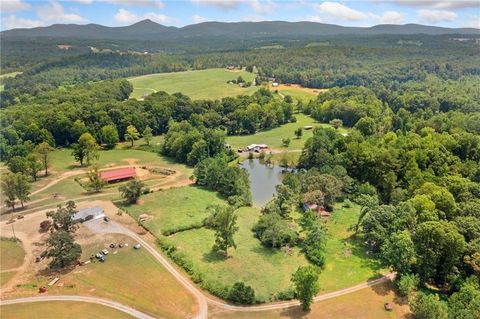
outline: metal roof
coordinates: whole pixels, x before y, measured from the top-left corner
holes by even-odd
[[[104,216],[105,216],[103,208],[98,206],[94,206],[96,207],[87,208],[79,210],[75,215],[74,214],[73,220],[76,220],[85,219],[87,216],[92,215],[94,219],[96,218],[100,218]]]
[[[119,180],[128,178],[132,178],[136,176],[135,168],[133,167],[129,167],[125,168],[117,169],[106,171],[100,172],[100,177],[104,180],[108,182],[109,181]]]

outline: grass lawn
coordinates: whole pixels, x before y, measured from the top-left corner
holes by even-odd
[[[290,150],[300,150],[303,148],[304,144],[308,138],[312,137],[313,133],[313,130],[303,130],[303,134],[301,138],[297,139],[294,133],[295,130],[306,125],[326,127],[331,127],[329,124],[316,122],[313,118],[301,113],[295,114],[297,122],[293,123],[289,123],[267,131],[262,131],[251,135],[231,136],[227,136],[227,143],[231,145],[235,149],[244,147],[250,144],[266,144],[270,147],[275,149]],[[282,139],[288,137],[291,141],[289,147],[282,147]],[[346,130],[340,127],[339,132],[346,132]]]
[[[135,163],[135,165],[152,165],[168,167],[169,168],[180,171],[186,174],[191,174],[192,169],[182,164],[177,164],[170,158],[151,152],[126,148],[124,149],[103,150],[99,151],[99,159],[97,162],[100,168],[103,168],[116,165],[130,165],[131,163]],[[59,149],[51,153],[51,169],[57,172],[62,172],[81,167],[79,163],[75,162],[71,154],[71,149]]]
[[[231,286],[238,281],[242,281],[254,288],[257,299],[268,301],[273,296],[277,293],[289,289],[291,274],[300,266],[308,263],[298,249],[294,249],[291,255],[277,249],[269,249],[262,246],[259,240],[255,238],[251,229],[258,219],[260,212],[258,208],[242,208],[237,211],[239,231],[235,235],[235,241],[238,249],[229,249],[229,259],[211,252],[214,241],[214,232],[204,228],[177,233],[169,237],[179,250],[186,253],[193,262],[195,269],[201,273],[205,281],[222,285]]]
[[[351,208],[344,208],[338,203],[328,222],[329,239],[327,243],[326,260],[326,264],[325,268],[321,274],[319,280],[321,292],[327,292],[349,287],[378,277],[385,272],[381,267],[378,260],[372,259],[367,256],[362,246],[362,240],[353,236],[353,232],[348,230],[350,226],[356,224],[361,209],[356,205]]]
[[[206,206],[213,204],[226,204],[215,192],[210,191],[194,186],[186,186],[188,187],[174,188],[163,191],[151,193],[142,197],[143,205],[132,205],[123,208],[132,216],[136,219],[142,214],[147,214],[154,217],[150,220],[143,223],[151,231],[158,236],[163,232],[168,231],[178,227],[185,227],[202,222],[205,217],[207,217]]]
[[[135,244],[129,237],[118,235],[103,235],[88,238],[92,243],[82,246],[82,260],[86,260],[91,255],[106,247],[112,242],[126,242],[130,246],[119,249],[108,249],[110,252],[104,263],[96,262],[80,267],[76,267],[73,271],[60,275],[59,285],[48,287],[48,294],[52,295],[59,294],[67,294],[94,296],[114,300],[154,316],[164,318],[184,318],[192,316],[197,308],[194,297],[187,293],[181,284],[175,280],[165,268],[161,265],[144,249],[135,250],[131,247]],[[56,275],[48,275],[39,273],[29,281],[16,288],[19,295],[26,296],[38,295],[38,287],[45,285]]]
[[[230,71],[219,68],[213,69],[167,73],[162,73],[140,76],[127,79],[132,83],[134,90],[130,97],[133,98],[141,98],[149,94],[159,91],[164,91],[170,94],[180,92],[188,96],[193,99],[218,99],[228,96],[235,96],[245,94],[250,94],[256,91],[257,87],[242,88],[235,84],[227,84],[227,81],[235,80],[241,75],[245,81],[253,81],[255,74],[244,71]]]
[[[288,85],[281,84],[275,87],[269,84],[269,88],[273,93],[277,92],[284,96],[289,95],[296,100],[300,101],[307,104],[310,100],[314,99],[324,90],[320,89],[315,89],[305,88],[298,85],[292,85],[288,86]]]
[[[51,319],[49,318],[66,319],[82,318],[85,319],[100,319],[104,318],[121,319],[129,319],[134,317],[112,308],[96,304],[80,302],[72,302],[56,301],[54,302],[36,302],[2,306],[0,309],[3,318],[20,319],[29,319],[33,318],[40,319]]]
[[[21,243],[2,238],[0,241],[0,270],[6,270],[18,267],[22,265],[25,255],[23,248]],[[3,273],[2,276],[3,278]]]
[[[367,288],[348,294],[312,304],[311,311],[307,313],[301,310],[300,306],[284,309],[271,311],[251,312],[220,312],[216,313],[212,312],[211,318],[218,319],[224,318],[235,319],[280,319],[278,318],[292,319],[296,318],[301,319],[311,318],[334,319],[340,318],[345,319],[361,319],[373,318],[378,319],[383,318],[387,319],[400,318],[409,318],[409,306],[395,294],[394,284],[390,282]],[[390,312],[384,310],[385,303],[392,303],[394,309]]]

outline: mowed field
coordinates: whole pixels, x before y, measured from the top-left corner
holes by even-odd
[[[291,274],[300,266],[305,266],[307,262],[303,254],[295,247],[289,254],[285,250],[265,248],[254,235],[251,229],[260,216],[260,209],[251,207],[245,207],[237,210],[237,223],[239,230],[234,237],[238,248],[229,250],[229,256],[226,260],[222,255],[211,251],[215,240],[213,231],[204,228],[180,232],[169,237],[170,241],[176,245],[177,249],[189,256],[197,270],[202,274],[205,281],[219,285],[231,286],[238,281],[242,281],[251,286],[255,290],[256,298],[267,302],[276,295],[289,289]]]
[[[327,90],[328,89],[316,89],[306,88],[301,86],[297,84],[285,85],[287,84],[281,84],[274,87],[270,82],[269,89],[273,92],[277,92],[283,96],[290,95],[291,97],[304,103],[308,103],[310,100],[315,99],[318,95]]]
[[[313,130],[303,130],[303,136],[298,140],[295,135],[295,131],[300,127],[308,126],[319,127],[332,127],[329,124],[317,122],[311,117],[298,112],[295,116],[297,120],[295,123],[289,123],[267,131],[261,131],[255,134],[247,135],[227,136],[227,143],[231,145],[234,149],[243,148],[250,144],[267,144],[270,148],[282,150],[301,150],[308,139],[313,136]],[[291,142],[287,148],[282,145],[282,138],[290,138]],[[348,132],[343,128],[339,128],[338,131],[342,133]]]
[[[216,286],[230,286],[241,280],[254,288],[257,298],[264,301],[274,300],[276,295],[291,288],[290,276],[297,268],[308,263],[302,253],[296,248],[289,252],[281,249],[271,249],[264,247],[251,231],[260,216],[260,209],[252,207],[245,207],[237,210],[239,231],[235,235],[236,249],[230,249],[228,259],[211,251],[214,241],[214,232],[204,227],[179,231],[165,238],[190,260],[196,273],[200,273],[203,281]],[[344,208],[339,204],[328,221],[329,237],[327,245],[327,264],[320,277],[321,292],[329,292],[352,286],[380,276],[384,271],[378,263],[368,257],[361,246],[361,239],[355,237],[349,228],[356,223],[359,213],[359,207]],[[226,203],[214,193],[198,187],[190,186],[153,193],[143,196],[143,204],[125,207],[129,214],[137,219],[142,214],[148,214],[147,220],[143,224],[158,238],[167,231],[185,229],[192,225],[199,225],[207,215],[205,209],[210,204]],[[301,213],[296,212],[291,215],[295,219],[301,218]]]
[[[60,275],[60,279],[56,285],[47,287],[49,295],[81,295],[98,297],[116,301],[157,317],[166,318],[190,318],[196,313],[197,307],[194,297],[187,293],[181,284],[152,256],[144,249],[134,250],[132,246],[136,243],[128,237],[120,235],[94,235],[88,234],[83,236],[84,240],[80,242],[82,246],[82,260],[88,260],[89,256],[98,252],[105,247],[110,251],[104,263],[95,262],[76,268],[72,271]],[[58,275],[39,272],[17,286],[14,294],[19,297],[32,296],[38,296],[38,287],[45,286],[53,277]],[[112,249],[108,247],[111,242],[119,242],[128,243],[128,247]],[[88,243],[82,244],[86,239]]]
[[[242,88],[235,84],[227,84],[228,81],[235,80],[241,75],[246,82],[253,81],[255,74],[241,70],[231,71],[219,68],[203,70],[152,74],[127,79],[132,83],[134,90],[130,97],[137,99],[142,98],[146,95],[159,91],[164,91],[170,94],[179,92],[189,96],[191,99],[218,99],[228,96],[234,96],[252,93],[258,89],[257,87]]]
[[[129,319],[133,317],[125,313],[112,308],[96,304],[80,302],[70,302],[56,301],[54,302],[39,302],[8,305],[0,307],[0,312],[3,318],[16,319],[49,319],[53,318],[60,319],[75,319],[79,318],[86,319],[101,319],[105,318],[116,319]]]
[[[188,187],[175,188],[163,191],[148,194],[142,197],[143,205],[120,206],[125,210],[133,217],[137,220],[141,214],[146,214],[150,217],[142,224],[148,229],[158,236],[165,232],[169,232],[177,228],[183,228],[201,223],[208,215],[206,211],[207,206],[217,204],[226,204],[226,202],[219,197],[217,193],[194,186],[186,186]]]
[[[21,243],[4,238],[0,238],[0,286],[2,286],[8,282],[15,274],[18,271],[14,270],[22,265],[25,257],[25,253]]]

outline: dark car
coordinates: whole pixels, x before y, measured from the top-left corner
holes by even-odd
[[[106,222],[109,222],[110,218],[106,216],[102,219]]]

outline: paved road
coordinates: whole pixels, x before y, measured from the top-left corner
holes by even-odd
[[[1,300],[0,303],[1,306],[8,305],[25,303],[40,302],[70,301],[73,302],[84,302],[93,303],[109,307],[121,311],[134,317],[140,319],[154,319],[156,318],[141,312],[137,310],[116,302],[104,299],[92,297],[79,296],[61,295],[58,296],[47,296],[31,297],[21,298],[9,300]]]

